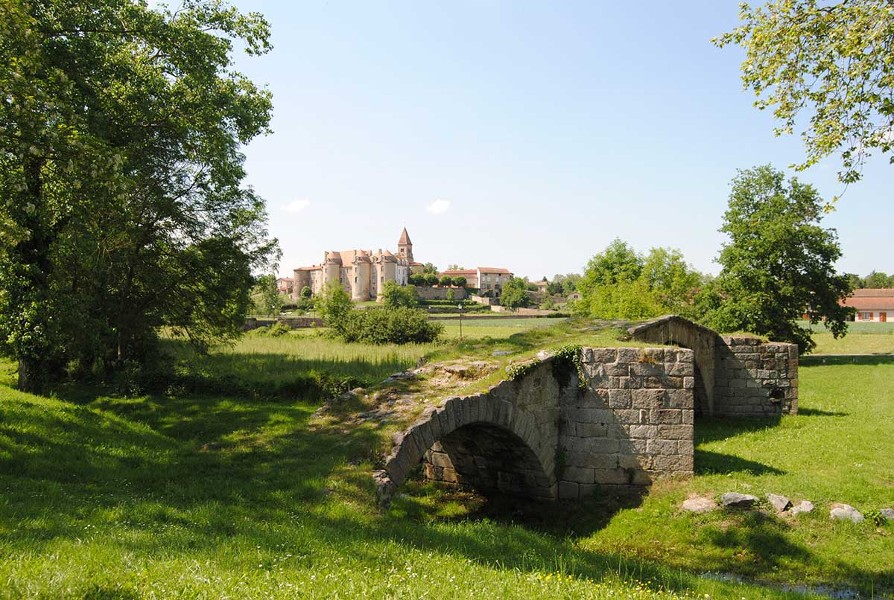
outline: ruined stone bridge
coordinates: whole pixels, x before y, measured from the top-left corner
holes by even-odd
[[[695,349],[671,346],[650,348],[583,348],[570,356],[566,353],[517,367],[514,376],[477,395],[449,398],[436,407],[429,407],[415,424],[398,436],[382,470],[375,473],[379,503],[387,506],[396,489],[422,464],[425,476],[431,480],[472,487],[485,494],[505,494],[544,499],[578,499],[603,490],[628,491],[643,488],[659,477],[692,475],[694,467],[693,435],[696,415],[772,416],[797,410],[797,350],[792,344],[768,344],[754,338],[724,338],[678,317],[667,317],[630,331],[634,337],[660,343],[693,345]]]

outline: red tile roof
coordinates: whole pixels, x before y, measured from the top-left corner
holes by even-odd
[[[894,289],[888,288],[865,288],[854,290],[854,294],[841,303],[845,306],[851,307],[859,311],[883,311],[894,310]]]
[[[478,267],[478,270],[483,273],[496,274],[507,274],[512,275],[512,272],[504,268],[480,267]]]

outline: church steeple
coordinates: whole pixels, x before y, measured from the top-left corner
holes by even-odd
[[[399,256],[406,258],[408,262],[414,262],[412,248],[412,244],[405,226],[398,242],[398,252]]]

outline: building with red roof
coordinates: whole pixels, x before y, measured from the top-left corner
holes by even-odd
[[[894,288],[864,288],[854,290],[854,294],[843,302],[844,305],[855,309],[855,322],[887,322],[890,316],[894,321]]]

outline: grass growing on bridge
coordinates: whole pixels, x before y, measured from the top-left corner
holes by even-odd
[[[296,597],[531,598],[793,597],[777,590],[700,578],[706,569],[774,581],[842,583],[871,591],[892,583],[894,527],[829,523],[828,502],[844,501],[863,509],[892,504],[894,412],[889,391],[894,385],[894,365],[808,367],[801,370],[801,415],[783,418],[778,426],[736,421],[697,425],[696,478],[660,485],[635,506],[609,503],[547,509],[522,525],[488,513],[480,499],[443,492],[431,486],[411,485],[388,513],[375,511],[370,471],[383,444],[382,431],[368,424],[322,423],[311,418],[319,403],[276,394],[172,394],[126,398],[61,389],[58,399],[39,398],[0,386],[0,598]],[[593,342],[610,344],[614,332],[580,332],[567,324],[552,331],[540,330],[450,344],[402,348],[345,346],[307,333],[277,338],[250,338],[205,358],[180,354],[179,369],[215,380],[234,375],[265,390],[309,369],[327,369],[373,382],[424,357],[489,356],[495,351],[527,356],[541,346]],[[720,493],[732,490],[760,494],[770,491],[815,501],[818,511],[795,522],[742,514],[680,515],[676,507],[688,493]]]

